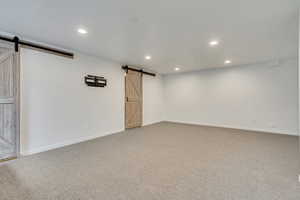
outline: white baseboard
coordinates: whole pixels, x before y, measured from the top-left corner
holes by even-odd
[[[197,125],[201,126],[216,127],[224,128],[235,129],[250,131],[262,132],[267,133],[281,134],[285,135],[298,136],[300,135],[296,132],[281,131],[268,129],[252,128],[239,126],[235,126],[219,125],[215,124],[201,123],[190,122],[174,120],[168,120],[165,122],[177,123],[182,124]]]
[[[21,152],[21,156],[25,156],[30,155],[47,151],[59,148],[86,141],[109,135],[116,134],[125,130],[123,128],[122,130],[118,130],[110,132],[98,134],[91,135],[83,137],[81,137],[62,142],[49,145],[45,146],[43,146],[27,150],[22,150]]]
[[[62,142],[49,145],[45,146],[43,146],[27,150],[22,150],[21,152],[21,156],[25,156],[43,152],[59,148],[70,145],[86,141],[109,135],[115,134],[120,132],[124,131],[124,129],[122,130],[118,130],[102,134],[96,134],[78,138]],[[155,121],[157,122],[152,122],[143,124],[143,126],[146,126],[154,124],[161,122],[162,121]]]
[[[164,122],[164,120],[158,120],[160,121],[148,122],[143,124],[143,126],[147,126],[152,125],[157,123]]]
[[[118,130],[110,132],[100,134],[96,134],[78,138],[62,142],[40,147],[35,148],[27,150],[23,150],[21,153],[22,156],[25,156],[43,152],[55,149],[74,144],[94,139],[101,137],[118,133],[124,131],[124,129],[120,130]],[[227,128],[244,130],[251,131],[265,132],[269,133],[282,134],[296,136],[298,136],[298,133],[294,133],[283,131],[270,130],[262,129],[257,129],[245,127],[233,126],[220,125],[203,123],[196,123],[183,121],[173,120],[166,120],[165,122],[177,123],[184,124],[194,125],[205,126],[214,127]],[[162,122],[164,121],[157,121],[156,122],[146,123],[142,126],[146,126]]]

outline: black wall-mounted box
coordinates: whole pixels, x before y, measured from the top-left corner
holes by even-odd
[[[88,75],[84,77],[85,82],[88,86],[93,87],[105,87],[107,84],[107,80],[103,77],[96,76],[92,75]]]

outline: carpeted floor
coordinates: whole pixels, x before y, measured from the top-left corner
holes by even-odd
[[[139,129],[135,129],[51,151],[22,158],[0,166],[0,200],[7,200],[160,200],[296,200],[300,200],[300,185],[297,181],[297,175],[299,167],[298,141],[297,137],[237,130],[187,125],[164,122]]]

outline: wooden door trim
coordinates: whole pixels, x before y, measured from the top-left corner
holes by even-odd
[[[20,155],[20,122],[21,118],[20,114],[21,112],[20,99],[20,90],[21,86],[20,79],[20,52],[21,50],[17,51],[19,52],[14,52],[15,59],[14,57],[14,59],[16,67],[15,79],[16,83],[15,91],[16,93],[16,141],[16,157],[19,157]],[[13,157],[12,159],[14,159]]]

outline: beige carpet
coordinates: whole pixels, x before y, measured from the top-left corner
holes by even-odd
[[[299,167],[298,141],[297,137],[235,130],[168,123],[160,123],[139,129],[135,129],[109,136],[55,150],[23,158],[0,166],[0,200],[7,200],[160,200],[288,200],[300,200],[300,185],[297,181],[297,175]]]

